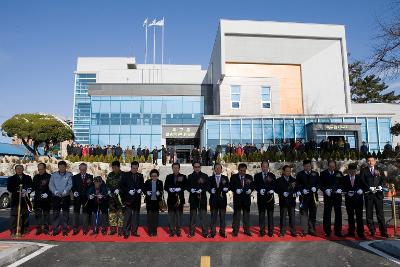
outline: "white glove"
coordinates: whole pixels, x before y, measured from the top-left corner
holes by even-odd
[[[32,190],[33,189],[29,188],[25,191],[29,194],[30,194]]]
[[[25,194],[27,191],[24,189],[22,189],[21,193],[22,191],[22,194]]]
[[[283,195],[284,197],[288,197],[289,195],[289,193],[288,192],[284,192]]]
[[[360,188],[357,192],[357,194],[362,195],[363,194],[363,190],[361,189]]]
[[[119,189],[115,189],[114,192],[114,194],[119,194]]]
[[[174,188],[169,188],[169,192],[173,193],[174,192],[177,190]]]
[[[129,190],[129,192],[128,193],[133,196],[135,192],[134,190]]]
[[[196,192],[200,194],[201,192],[202,194],[202,189],[198,189]]]
[[[250,189],[249,188],[246,192],[246,194],[251,194],[252,190]]]
[[[236,189],[236,194],[241,194],[242,193],[242,189]]]
[[[216,189],[214,188],[212,188],[211,191],[212,194],[215,194],[216,193]]]
[[[56,192],[55,190],[54,195],[59,196],[59,192],[57,190]]]
[[[224,187],[223,190],[224,192],[228,192],[229,189],[226,187]]]
[[[373,192],[375,189],[375,187],[370,187],[369,190],[371,192]]]
[[[265,189],[261,189],[260,192],[261,195],[264,195],[266,190]]]
[[[352,197],[354,195],[354,191],[349,191],[348,194],[348,196]]]
[[[137,189],[136,192],[139,194],[142,192],[141,189]]]
[[[180,192],[181,190],[181,188],[175,188],[175,192]]]
[[[100,194],[96,196],[100,199],[102,199],[103,195]]]
[[[196,191],[193,187],[191,190],[191,193],[196,193]]]
[[[90,196],[89,194],[89,199],[91,199],[91,201],[94,197],[94,195],[92,193]]]
[[[309,193],[309,191],[305,189],[303,189],[303,194],[305,195]]]
[[[273,194],[274,192],[274,190],[270,190],[269,189],[268,194]]]
[[[147,195],[150,196],[151,196],[152,192],[151,191],[147,191]]]
[[[382,191],[382,186],[378,186],[377,189],[377,190]]]
[[[78,197],[79,195],[79,193],[78,192],[74,192],[74,197]]]
[[[30,197],[32,197],[32,199],[35,195],[35,191],[33,191],[30,193]]]
[[[331,195],[331,190],[333,189],[326,189],[325,192],[326,195],[330,197]]]
[[[160,194],[160,192],[158,191],[156,191],[156,196],[159,196]]]
[[[108,190],[108,195],[111,196],[111,192],[112,191]]]
[[[49,196],[48,195],[47,193],[43,193],[42,195],[41,193],[41,198],[45,199]]]
[[[311,191],[315,193],[316,192],[316,188],[314,186],[313,188],[312,186]]]
[[[299,190],[296,194],[297,194],[298,197],[299,195],[300,197],[301,193]]]
[[[67,195],[67,191],[65,189],[62,193],[63,196],[66,196]]]
[[[337,189],[336,192],[337,194],[341,194],[342,192],[342,190],[341,189]]]

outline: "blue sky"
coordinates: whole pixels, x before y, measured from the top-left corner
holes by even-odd
[[[144,62],[144,30],[142,26],[144,18],[166,18],[165,36],[165,62],[175,64],[201,64],[205,69],[208,63],[218,23],[220,18],[341,24],[346,25],[347,43],[348,50],[351,54],[350,60],[368,58],[371,52],[373,36],[378,32],[377,19],[390,14],[392,1],[385,0],[373,1],[354,0],[350,1],[287,0],[273,1],[266,0],[252,1],[224,1],[216,0],[188,1],[169,1],[75,0],[56,1],[52,0],[42,1],[0,0],[0,123],[14,114],[25,112],[46,112],[72,117],[73,94],[73,74],[78,56],[135,56],[139,64]],[[0,137],[0,141],[6,140]]]

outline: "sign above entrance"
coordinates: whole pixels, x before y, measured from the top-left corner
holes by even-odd
[[[198,130],[198,127],[179,127],[163,126],[162,128],[162,132],[163,138],[195,138]]]
[[[329,125],[323,125],[326,130],[345,130],[349,129],[348,125],[337,125],[335,124],[331,125],[327,124]]]

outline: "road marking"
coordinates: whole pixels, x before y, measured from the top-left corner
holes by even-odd
[[[28,242],[10,242],[13,243],[22,243],[36,245],[40,246],[41,248],[34,252],[28,255],[9,265],[7,266],[12,267],[16,267],[26,262],[39,255],[43,253],[49,249],[58,245],[51,245],[42,243]]]
[[[368,250],[373,252],[378,255],[399,265],[400,265],[400,260],[397,259],[388,254],[385,253],[380,250],[376,249],[369,245],[375,242],[381,242],[384,240],[376,240],[374,241],[367,241],[359,243],[360,246]]]
[[[201,256],[200,267],[211,267],[210,258],[210,256]]]

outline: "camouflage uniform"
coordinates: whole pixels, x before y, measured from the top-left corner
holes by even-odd
[[[118,195],[113,192],[117,189],[119,189],[119,185],[122,175],[123,172],[116,173],[112,172],[111,171],[108,175],[106,183],[107,188],[110,190],[109,193],[110,197],[109,202],[109,224],[111,228],[112,233],[116,231],[116,227],[118,227],[119,233],[120,234],[122,234],[122,230],[124,214],[123,207],[119,199],[118,200]]]

